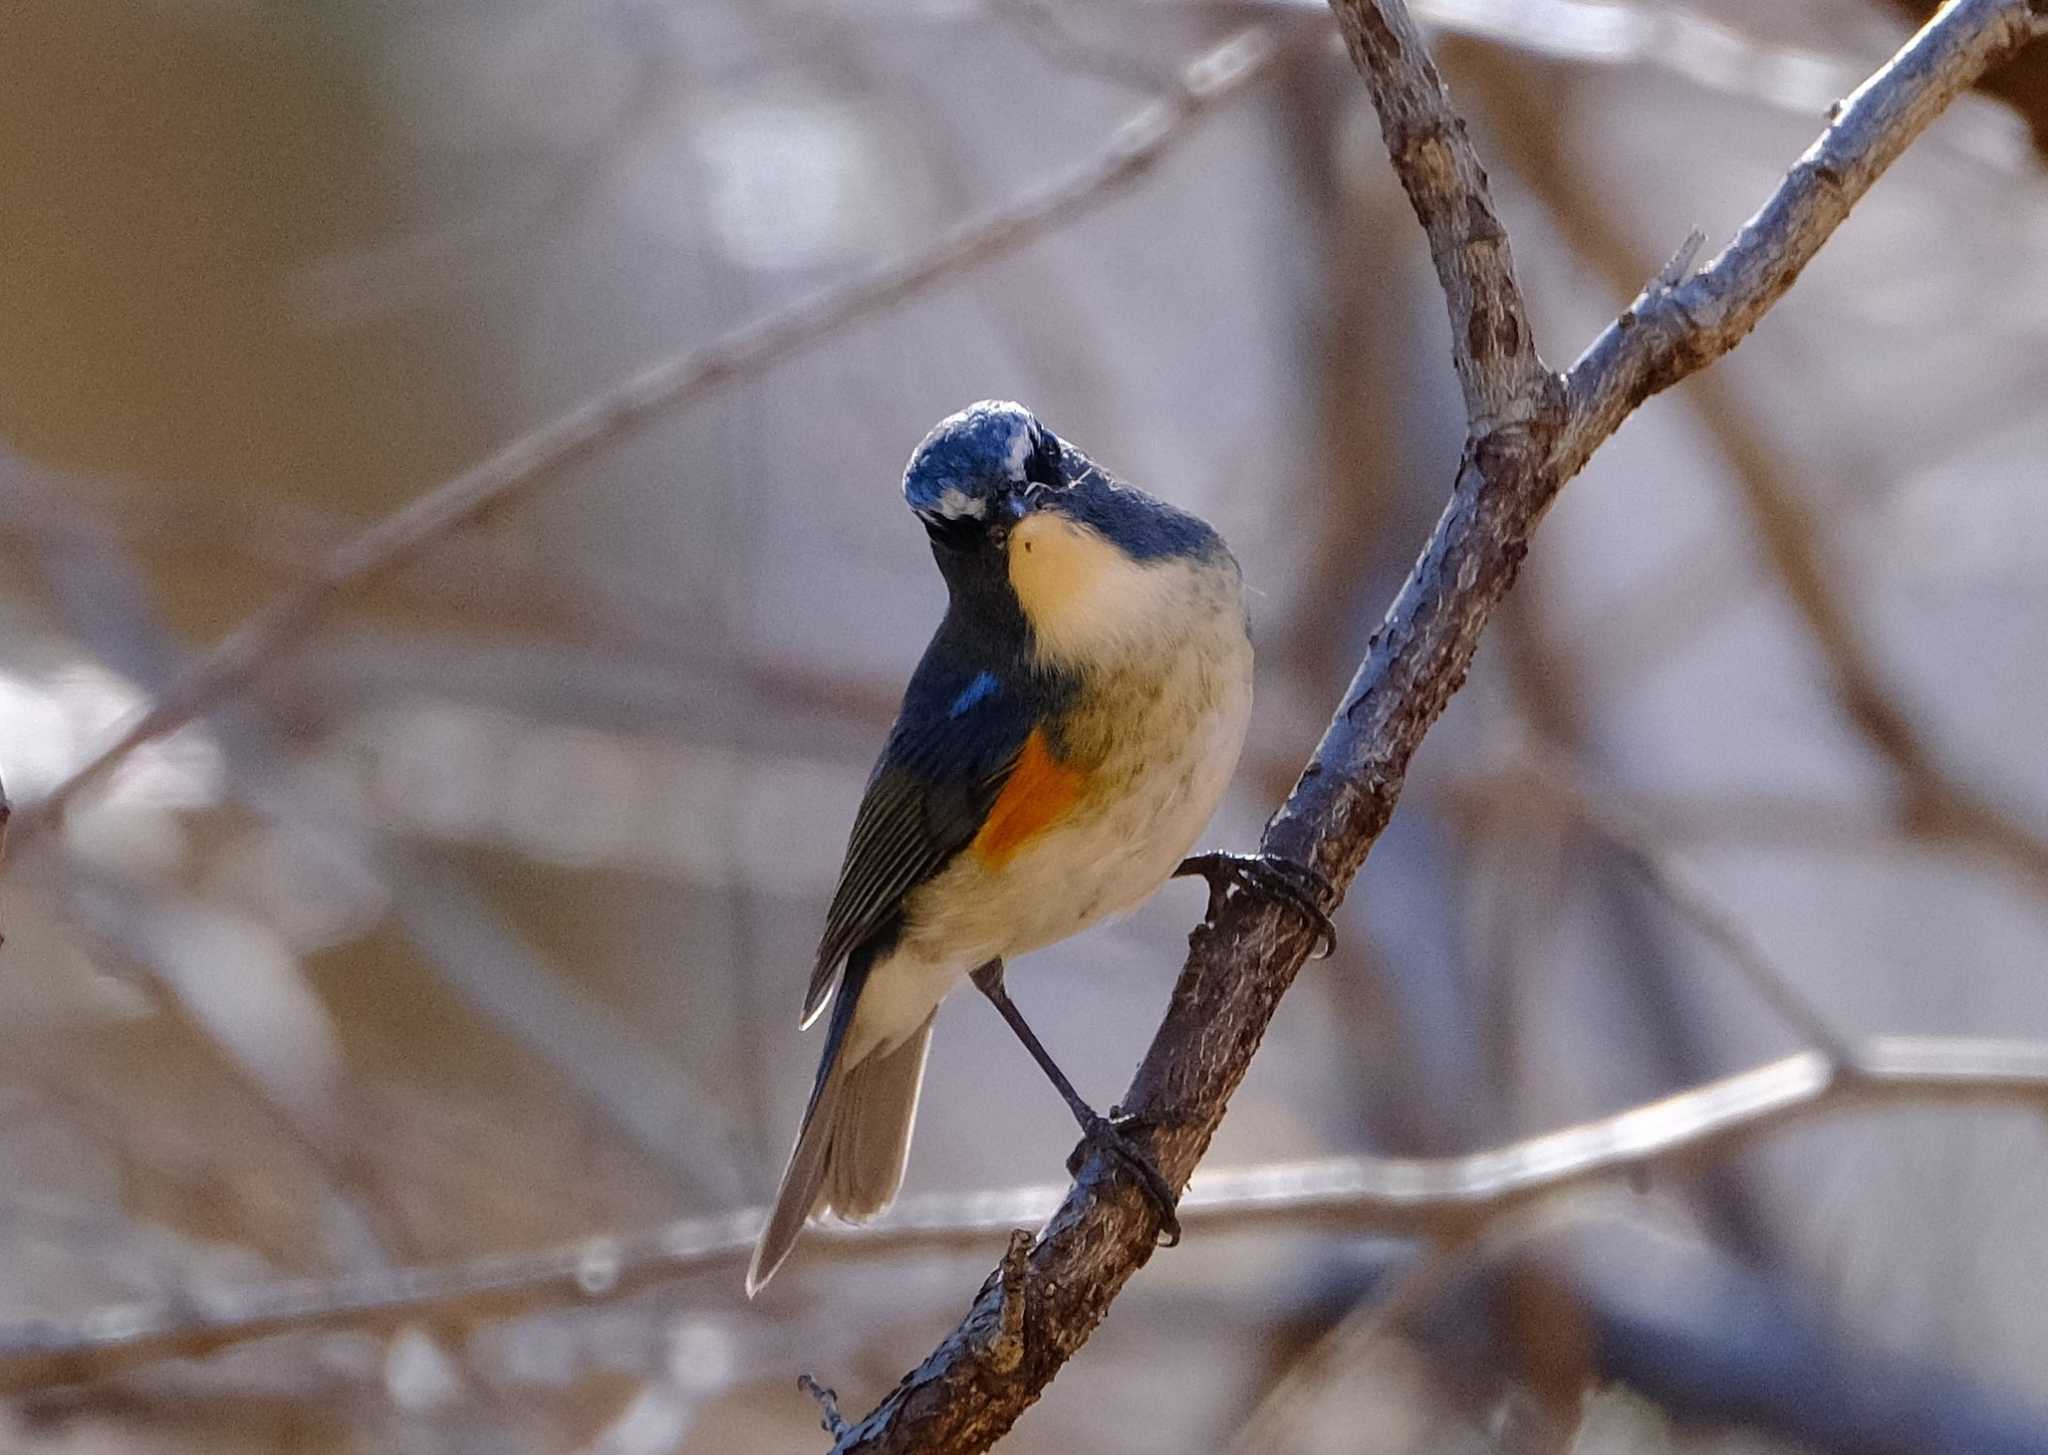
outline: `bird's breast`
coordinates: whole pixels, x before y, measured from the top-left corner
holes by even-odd
[[[1033,733],[970,848],[911,900],[905,939],[923,958],[960,963],[963,971],[993,956],[1014,956],[1067,937],[1103,917],[1129,910],[1149,896],[1193,846],[1226,789],[1242,747],[1251,701],[1251,654],[1240,608],[1235,604],[1190,614],[1179,637],[1158,642],[1153,650],[1088,672],[1065,712]]]

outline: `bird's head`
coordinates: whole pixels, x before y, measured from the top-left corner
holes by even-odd
[[[1079,450],[1059,438],[1019,404],[984,400],[940,422],[913,453],[904,477],[903,494],[927,531],[937,563],[956,601],[1018,609],[1044,646],[1077,648],[1106,630],[1122,636],[1143,628],[1163,588],[1194,570],[1205,575],[1224,567],[1231,593],[1237,590],[1236,568],[1215,532],[1204,521],[1112,479]]]
[[[948,556],[1001,553],[1014,526],[1042,502],[1045,495],[1068,488],[1061,442],[1020,404],[985,400],[945,419],[928,434],[911,457],[903,482],[904,498],[924,526],[944,569]]]

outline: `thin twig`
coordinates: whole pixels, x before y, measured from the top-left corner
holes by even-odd
[[[313,629],[341,596],[411,560],[433,544],[666,414],[823,340],[847,325],[902,302],[943,280],[1006,255],[1080,216],[1143,175],[1202,119],[1268,71],[1290,38],[1321,33],[1321,24],[1301,22],[1286,30],[1259,25],[1245,29],[1184,67],[1175,91],[1131,115],[1096,153],[1063,175],[852,281],[836,285],[742,327],[711,345],[663,360],[535,430],[363,530],[327,555],[305,580],[245,621],[183,673],[116,739],[21,815],[16,837],[35,835],[55,821],[70,801],[142,745],[181,728],[251,682]]]
[[[1743,408],[1726,380],[1709,372],[1689,382],[1686,400],[1712,430],[1760,548],[1826,665],[1829,688],[1843,716],[1873,752],[1889,766],[1897,783],[1899,824],[1910,836],[1968,844],[1993,856],[2025,880],[2035,893],[2048,897],[2048,839],[1965,781],[1948,766],[1929,735],[1904,708],[1860,623],[1820,529],[1760,431],[1753,411]],[[1529,87],[1502,107],[1513,111],[1498,129],[1524,177],[1547,198],[1550,212],[1576,250],[1622,290],[1632,287],[1641,267],[1608,199],[1602,197],[1558,142],[1555,127],[1530,125],[1536,107],[1550,104],[1505,64],[1488,68],[1500,82],[1488,92],[1497,99],[1505,88]],[[1675,289],[1698,247],[1692,239],[1659,275],[1653,288]]]
[[[1276,1224],[1356,1228],[1456,1242],[1516,1208],[1583,1186],[1704,1159],[1796,1120],[1874,1106],[2048,1104],[2048,1045],[1942,1038],[1882,1038],[1866,1045],[1845,1065],[1815,1051],[1797,1054],[1615,1114],[1487,1150],[1445,1158],[1344,1157],[1203,1172],[1188,1188],[1178,1212],[1190,1233]],[[690,1276],[736,1270],[750,1254],[766,1209],[750,1208],[723,1217],[683,1220],[631,1236],[594,1238],[539,1253],[241,1288],[193,1288],[156,1300],[101,1309],[80,1319],[0,1323],[0,1393],[86,1381],[162,1359],[203,1355],[257,1339],[290,1332],[393,1329],[408,1324],[462,1323],[542,1306],[612,1301]],[[1023,1325],[1028,1364],[1032,1322],[1013,1296],[1021,1286],[1042,1298],[1045,1286],[1029,1272],[1030,1235],[1013,1231],[1059,1202],[1063,1188],[1043,1183],[976,1194],[909,1197],[871,1225],[822,1224],[810,1233],[821,1248],[848,1257],[895,1254],[906,1248],[977,1250],[1005,1230],[1013,1236],[1001,1277],[991,1279],[991,1309],[1001,1309],[1006,1286]]]
[[[1264,851],[1317,869],[1342,892],[1390,819],[1414,751],[1466,674],[1488,617],[1510,586],[1534,528],[1564,482],[1645,398],[1728,352],[1780,296],[1876,177],[1972,79],[2031,39],[2039,23],[2025,0],[1958,0],[1849,100],[1834,123],[1727,251],[1677,288],[1653,288],[1585,353],[1561,389],[1542,367],[1528,336],[1505,245],[1480,171],[1400,0],[1332,0],[1353,58],[1370,83],[1394,164],[1427,231],[1452,318],[1452,348],[1471,430],[1447,507],[1297,785],[1267,827]],[[1152,1256],[1153,1217],[1143,1198],[1097,1154],[1085,1160],[1070,1195],[1040,1233],[1028,1277],[1025,1356],[1013,1371],[990,1371],[969,1333],[994,1313],[986,1290],[960,1326],[834,1447],[837,1452],[980,1452],[1002,1436],[1097,1326],[1126,1280]],[[1154,1131],[1147,1148],[1170,1183],[1187,1181],[1310,945],[1301,927],[1267,904],[1237,898],[1195,932],[1171,1005],[1121,1105]],[[1827,1058],[1811,1052],[1820,1082],[1799,1094],[1803,1105],[1840,1078]]]
[[[1566,376],[1572,419],[1556,443],[1552,466],[1567,479],[1643,400],[1689,376],[1732,349],[1782,296],[1873,183],[1956,97],[2039,34],[2045,23],[2026,0],[1954,0],[1846,100],[1827,129],[1795,164],[1771,197],[1712,262],[1677,287],[1647,290],[1588,347]]]
[[[798,1375],[798,1388],[808,1395],[820,1406],[820,1427],[836,1441],[847,1431],[848,1424],[838,1406],[836,1390],[822,1385],[807,1373]]]
[[[1447,509],[1309,766],[1266,832],[1265,847],[1347,886],[1392,814],[1414,750],[1466,673],[1489,614],[1508,589],[1532,531],[1562,484],[1643,398],[1728,351],[1780,295],[1882,168],[1977,74],[2030,38],[2036,23],[2023,0],[1959,0],[1850,101],[1835,124],[1726,253],[1681,286],[1649,293],[1574,366],[1568,393],[1555,390],[1532,349],[1483,181],[1398,0],[1339,0],[1353,52],[1372,81],[1402,177],[1431,236],[1454,322],[1452,342],[1474,426]],[[1292,1180],[1290,1213],[1329,1209],[1383,1228],[1466,1226],[1568,1185],[1699,1151],[1818,1108],[1883,1096],[2041,1098],[2048,1083],[2048,1053],[2039,1048],[1885,1043],[1845,1067],[1814,1051],[1617,1116],[1474,1158],[1353,1163],[1340,1177]],[[962,1326],[838,1443],[840,1450],[982,1450],[1004,1433],[1099,1322],[1122,1285],[1152,1254],[1152,1215],[1141,1196],[1095,1153],[1017,1271],[990,1280]],[[1122,1105],[1156,1129],[1148,1148],[1171,1181],[1183,1183],[1202,1154],[1275,1009],[1310,948],[1310,936],[1280,909],[1238,897],[1196,932],[1173,1002]],[[508,485],[438,524],[479,490],[473,472],[340,552],[338,585],[386,565],[511,491]],[[561,435],[542,432],[543,463],[517,460],[516,486],[675,402],[679,376],[658,370]],[[214,654],[211,680],[234,687],[265,661],[265,641],[289,642],[313,623],[332,589],[283,603]],[[590,1297],[669,1264],[623,1262],[617,1243],[589,1249],[555,1275]],[[814,336],[786,322],[716,360],[700,389]],[[132,1353],[154,1331],[158,1354],[177,1352],[144,1311],[136,1338],[134,1311],[118,1312],[94,1332]],[[39,1325],[45,1379],[91,1364],[90,1351],[52,1343]],[[991,1360],[986,1329],[1009,1327],[1016,1309],[1015,1359]],[[190,718],[219,688],[171,702],[175,714],[137,742]],[[903,295],[909,285],[869,283],[873,295],[845,319]],[[199,1349],[233,1341],[194,1335],[184,1308],[173,1332]],[[1183,100],[1157,109],[1169,129]],[[498,1293],[486,1268],[475,1296]]]

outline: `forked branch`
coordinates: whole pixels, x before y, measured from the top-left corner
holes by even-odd
[[[1878,176],[1957,94],[2036,35],[2042,23],[2026,0],[1955,0],[1842,106],[1837,117],[1725,251],[1693,276],[1655,281],[1559,382],[1543,368],[1528,331],[1508,247],[1477,159],[1401,0],[1332,0],[1351,55],[1371,88],[1391,157],[1426,232],[1450,310],[1452,354],[1466,398],[1470,431],[1447,507],[1296,787],[1268,825],[1264,847],[1347,887],[1392,814],[1414,749],[1466,675],[1486,620],[1511,585],[1531,534],[1559,488],[1641,402],[1729,351],[1773,305]],[[1039,1236],[1025,1276],[1013,1289],[987,1285],[963,1324],[834,1446],[837,1452],[981,1452],[1003,1435],[1098,1324],[1127,1279],[1151,1257],[1150,1220],[1140,1198],[1092,1158]],[[1231,898],[1191,936],[1188,963],[1122,1107],[1157,1128],[1149,1148],[1169,1181],[1184,1186],[1311,945],[1293,918],[1250,899]],[[1024,1357],[999,1370],[984,1360],[972,1332],[1003,1316],[1006,1297],[1023,1301]]]

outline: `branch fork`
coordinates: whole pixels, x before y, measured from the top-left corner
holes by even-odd
[[[1331,0],[1353,61],[1368,82],[1394,165],[1426,234],[1449,314],[1453,360],[1465,401],[1469,435],[1446,508],[1297,785],[1267,826],[1261,852],[1317,869],[1341,895],[1391,817],[1414,749],[1464,678],[1489,615],[1511,585],[1532,533],[1559,489],[1644,399],[1727,353],[1756,324],[1882,171],[1955,95],[2034,35],[2038,21],[2026,0],[1956,0],[1851,98],[1838,119],[1719,258],[1690,276],[1693,242],[1562,377],[1540,359],[1483,169],[1402,0]],[[973,1313],[835,1451],[980,1452],[998,1440],[1099,1322],[1124,1282],[1152,1255],[1147,1219],[1134,1189],[1112,1189],[1092,1157],[1032,1251],[1023,1275],[985,1287]],[[1272,1016],[1306,956],[1305,936],[1284,933],[1280,906],[1228,896],[1193,936],[1181,981],[1123,1104],[1139,1117],[1170,1104],[1187,1116],[1154,1143],[1161,1172],[1179,1185],[1201,1157]],[[966,1332],[1004,1314],[1004,1282],[1031,1296],[1033,1328],[1045,1336],[1009,1379],[993,1383]]]

